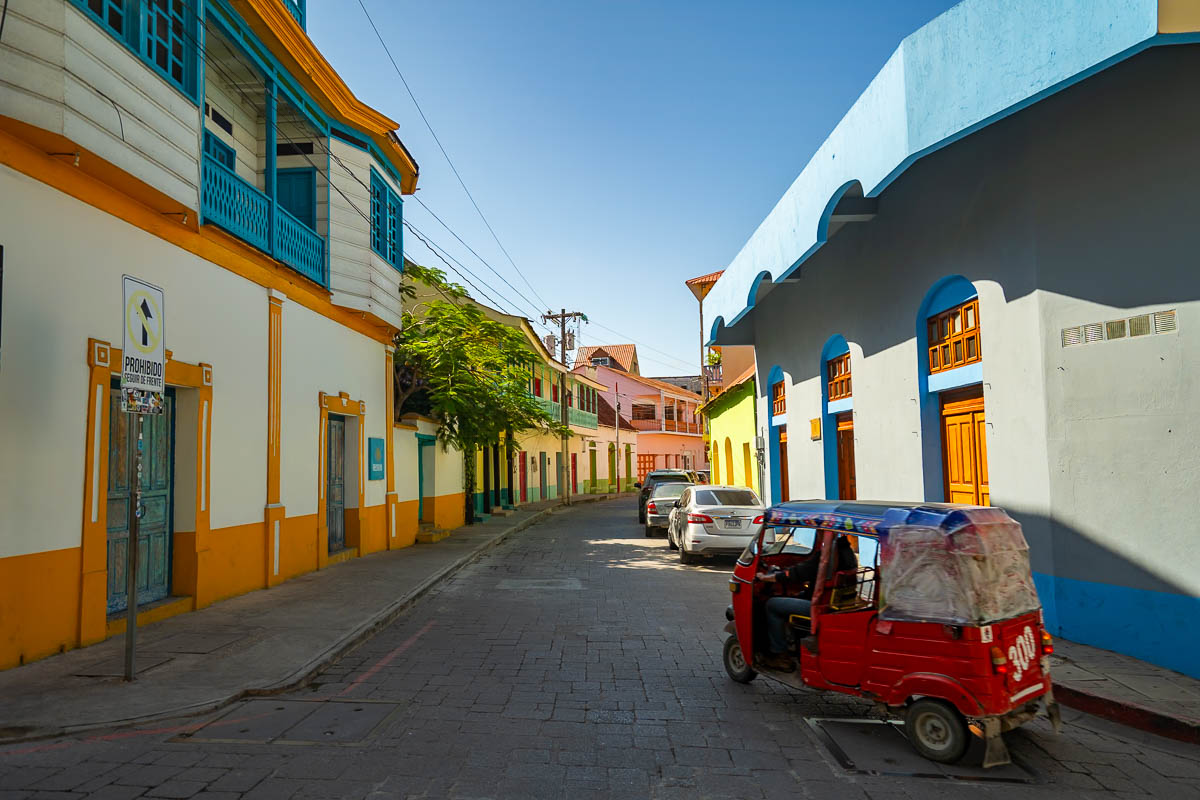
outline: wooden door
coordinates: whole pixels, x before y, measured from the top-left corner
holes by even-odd
[[[786,425],[780,426],[779,439],[779,459],[781,496],[779,498],[782,503],[788,501],[790,497],[789,488],[787,441],[787,432]]]
[[[145,513],[139,522],[137,586],[139,607],[168,597],[170,586],[173,469],[174,396],[170,390],[165,397],[164,414],[144,415],[141,493]],[[138,440],[136,417],[121,410],[121,393],[114,387],[110,393],[109,463],[107,501],[107,614],[115,614],[128,609],[127,582],[127,563],[129,539],[129,509],[134,500],[133,484],[134,464]]]
[[[540,499],[545,501],[548,497],[548,479],[547,475],[548,465],[548,460],[545,452],[539,452],[539,459],[540,489]]]
[[[986,439],[984,405],[981,386],[964,391],[942,395],[943,445],[943,458],[946,502],[988,506],[990,499],[986,458]]]
[[[839,499],[850,500],[856,499],[855,457],[854,448],[853,417],[851,413],[843,413],[836,416],[836,442],[838,477]]]
[[[570,464],[571,474],[571,485],[573,494],[578,494],[578,475],[577,454],[572,452]]]
[[[598,491],[597,472],[597,452],[594,448],[589,450],[589,478],[592,486],[591,490],[594,492]]]
[[[520,500],[523,503],[528,502],[528,459],[526,453],[522,451],[518,453],[519,463],[519,478]]]
[[[311,229],[316,230],[316,182],[315,169],[311,168],[278,169],[276,179],[277,202],[280,206]]]
[[[327,506],[328,552],[333,553],[345,549],[344,484],[345,458],[345,420],[342,416],[330,415],[327,424],[327,466],[326,470],[327,482],[326,490]]]

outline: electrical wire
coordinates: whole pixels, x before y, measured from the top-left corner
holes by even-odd
[[[433,128],[403,75],[386,42],[374,22],[363,0],[357,0],[397,74],[400,78],[409,96],[430,133],[464,191],[500,249],[514,269],[533,293],[547,309],[552,308],[540,295],[514,261],[502,243],[471,193]]]
[[[431,237],[415,228],[408,219],[403,219],[403,224],[420,240],[422,244],[451,270],[460,277],[482,296],[490,302],[495,304],[505,313],[511,313],[505,306],[468,279],[463,274],[464,270],[482,285],[489,285],[464,266],[447,251],[434,243]],[[371,225],[371,219],[342,189],[335,184],[329,171],[318,166],[307,153],[298,152],[319,174],[324,176],[329,186],[337,192],[353,210],[357,212],[366,221]],[[218,62],[214,62],[205,55],[203,50],[199,50],[201,58],[206,68],[210,68],[222,76],[230,87],[237,91],[248,104],[255,105],[254,101],[241,86],[239,81],[221,66]],[[303,141],[313,143],[325,154],[338,163],[344,171],[370,194],[370,187],[364,182],[334,153],[320,141],[320,137],[314,137]],[[253,67],[245,64],[222,35],[219,40],[232,59],[253,72]],[[300,143],[281,129],[277,118],[272,130],[276,135],[281,136],[291,145]],[[456,234],[421,201],[422,206],[457,239],[462,242],[461,238]],[[441,254],[444,253],[461,268],[456,270]],[[518,305],[509,300],[509,307],[516,309]],[[503,297],[502,293],[489,286],[493,292]],[[518,311],[515,316],[525,317],[524,313]],[[539,323],[541,327],[548,331],[548,327]],[[506,279],[505,283],[516,290]],[[485,261],[484,264],[495,272]],[[528,303],[528,298],[521,295]],[[503,280],[503,276],[496,274]],[[464,246],[470,247],[463,242]]]
[[[673,361],[686,366],[690,370],[695,366],[691,363],[673,356],[666,352],[635,339],[600,323],[589,320],[589,322],[614,334],[630,342],[641,346],[647,349],[665,356]],[[664,365],[669,366],[669,364],[659,359],[650,358],[646,360],[651,360]]]

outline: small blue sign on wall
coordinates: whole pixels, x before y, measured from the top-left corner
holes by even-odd
[[[368,438],[368,480],[382,480],[385,476],[385,468],[384,463],[386,454],[384,438]]]

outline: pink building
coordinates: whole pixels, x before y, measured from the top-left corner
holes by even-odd
[[[575,369],[609,387],[601,396],[614,406],[619,402],[620,415],[637,429],[637,474],[640,481],[650,470],[670,468],[691,469],[707,469],[707,457],[701,424],[697,411],[702,402],[700,395],[663,381],[639,375],[636,345],[624,344],[580,348]]]

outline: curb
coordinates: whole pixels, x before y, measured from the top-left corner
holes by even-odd
[[[317,674],[392,622],[436,586],[471,564],[514,534],[541,522],[558,510],[569,510],[571,506],[561,503],[538,511],[526,519],[509,527],[456,561],[443,567],[350,632],[340,640],[298,668],[281,680],[266,686],[243,688],[224,698],[134,717],[60,728],[52,730],[44,729],[9,738],[0,736],[0,746],[4,746],[74,735],[91,731],[130,727],[156,721],[198,715],[218,710],[245,698],[273,696],[307,685]],[[611,495],[596,495],[571,503],[597,502],[611,499]]]
[[[1200,745],[1200,721],[1194,721],[1168,715],[1162,712],[1136,703],[1114,699],[1101,694],[1087,691],[1056,682],[1054,686],[1054,695],[1062,704],[1083,712],[1123,725],[1164,737],[1191,744]]]

